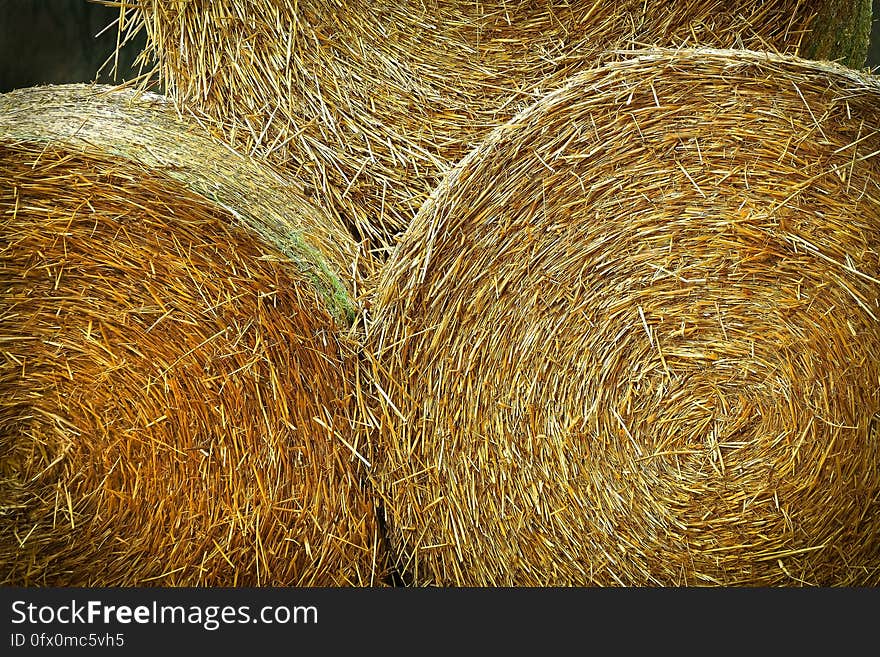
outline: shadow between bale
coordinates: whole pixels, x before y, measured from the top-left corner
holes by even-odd
[[[836,66],[756,52],[658,49],[618,55],[573,79],[492,133],[447,176],[404,235],[377,280],[366,334],[375,394],[366,403],[376,421],[370,458],[386,514],[392,557],[408,583],[420,585],[877,585],[880,581],[880,139],[880,86],[877,79]]]
[[[346,232],[301,198],[294,184],[222,146],[198,126],[181,120],[161,98],[108,88],[74,85],[23,90],[0,96],[0,461],[0,581],[11,586],[360,586],[384,584],[387,570],[379,528],[350,425],[357,353],[347,328],[353,305],[346,271],[355,248]]]

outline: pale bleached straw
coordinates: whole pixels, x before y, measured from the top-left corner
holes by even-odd
[[[381,0],[377,2],[298,0],[195,0],[184,3],[149,0],[119,1],[122,32],[130,39],[142,29],[146,32],[145,66],[155,66],[159,84],[184,109],[203,112],[223,124],[228,139],[287,168],[309,183],[310,193],[382,260],[445,171],[491,131],[575,72],[592,66],[602,50],[642,45],[742,47],[792,53],[802,50],[817,58],[841,58],[856,67],[865,64],[872,0],[833,2],[826,0],[737,0],[585,2],[467,2],[459,0]]]

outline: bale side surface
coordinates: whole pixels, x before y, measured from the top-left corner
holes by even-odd
[[[864,61],[867,37],[848,23],[860,16],[848,6],[863,6],[866,0],[841,3],[819,0],[716,1],[630,0],[615,3],[540,1],[532,2],[465,2],[458,0],[353,2],[349,0],[280,2],[265,0],[196,0],[184,3],[130,0],[120,3],[122,35],[147,30],[146,57],[157,65],[159,82],[182,108],[203,112],[224,124],[226,136],[246,150],[264,155],[308,181],[311,193],[381,256],[410,221],[443,173],[489,132],[575,72],[590,67],[604,49],[636,45],[744,47],[793,53],[834,31],[834,39],[813,51],[825,57]],[[825,23],[813,22],[822,11]]]
[[[393,557],[409,583],[445,585],[880,585],[880,86],[876,79],[840,67],[763,53],[705,50],[645,50],[577,76],[496,131],[450,173],[423,208],[384,267],[373,300],[367,343],[373,358],[373,397],[361,400],[377,419],[371,459],[384,507]]]
[[[241,217],[161,172],[81,144],[74,149],[52,143],[11,141],[0,135],[0,517],[0,583],[30,586],[341,586],[382,584],[385,571],[373,500],[364,487],[355,441],[347,432],[353,393],[351,378],[356,356],[319,289],[295,261],[238,223]]]
[[[354,318],[353,281],[366,270],[367,262],[359,269],[359,252],[344,226],[304,198],[302,184],[292,176],[283,176],[264,162],[259,163],[231,149],[218,138],[218,128],[202,116],[202,122],[192,115],[184,119],[167,99],[155,94],[104,85],[68,84],[26,88],[0,95],[0,141],[23,140],[65,146],[75,150],[99,151],[159,171],[232,214],[236,220],[284,254],[318,288],[332,314],[344,322]]]

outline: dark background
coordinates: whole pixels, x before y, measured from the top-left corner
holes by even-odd
[[[99,77],[98,72],[106,60],[114,54],[117,36],[115,25],[97,36],[119,16],[119,9],[91,3],[86,0],[0,0],[0,92],[41,84],[101,81],[106,83],[121,82],[132,78],[138,73],[132,66],[137,55],[143,46],[143,39],[126,47],[120,57],[119,64],[120,75],[115,78],[110,74],[112,62]]]
[[[49,83],[88,82],[96,79],[101,82],[121,82],[135,77],[138,70],[131,67],[144,42],[132,43],[124,48],[119,61],[119,74],[114,78],[108,65],[98,77],[99,69],[114,52],[116,40],[115,26],[98,35],[105,28],[113,22],[118,15],[118,9],[80,0],[0,0],[0,93],[17,88]],[[880,0],[874,0],[874,22],[868,66],[880,68]]]

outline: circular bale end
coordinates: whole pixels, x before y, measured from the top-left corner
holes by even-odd
[[[376,379],[374,473],[386,516],[392,556],[408,583],[445,585],[878,585],[880,574],[880,83],[843,67],[747,51],[657,49],[619,57],[573,79],[500,128],[450,172],[401,240],[378,280],[367,339]]]
[[[192,0],[185,3],[138,0],[122,3],[124,34],[147,31],[146,57],[156,63],[160,82],[182,107],[198,109],[224,124],[226,137],[301,175],[325,207],[340,217],[358,239],[364,239],[383,259],[446,170],[491,131],[575,72],[592,66],[598,52],[637,45],[741,47],[788,52],[810,46],[833,26],[835,36],[851,29],[849,8],[871,0],[765,0],[628,1],[609,3],[539,0],[535,2],[436,0],[323,1],[303,0],[291,4],[265,0]],[[867,38],[835,39],[815,52],[829,58],[848,57],[856,46],[864,64]],[[814,21],[819,11],[829,14],[821,24]]]
[[[356,441],[349,432],[356,353],[346,335],[343,288],[332,273],[346,264],[323,257],[312,243],[333,225],[266,170],[218,145],[195,126],[182,122],[157,98],[140,99],[131,93],[76,86],[26,90],[0,97],[0,353],[0,581],[9,586],[340,586],[381,584],[386,571],[372,499],[364,487]],[[347,238],[341,230],[337,243],[323,246],[326,254],[345,251]]]

